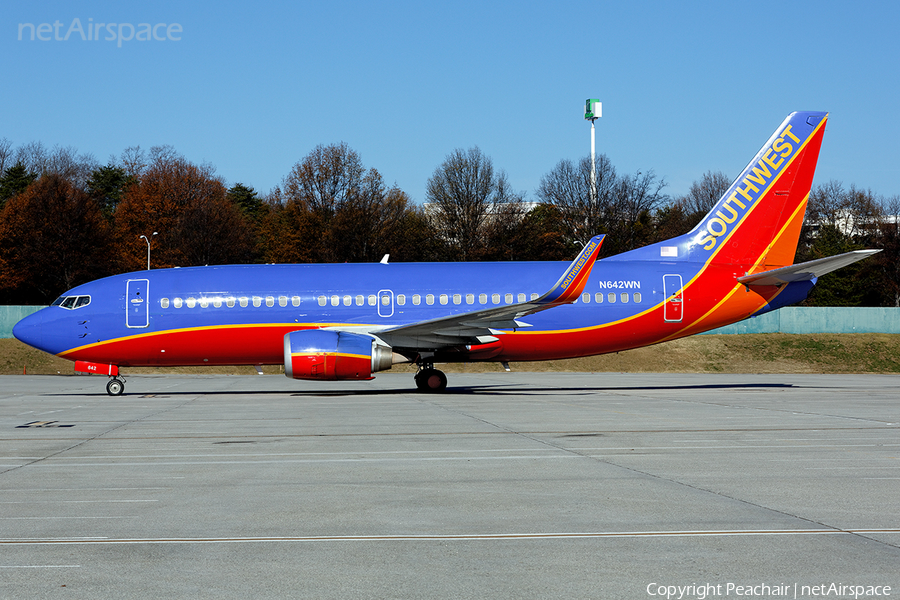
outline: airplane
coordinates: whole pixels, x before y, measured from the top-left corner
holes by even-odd
[[[283,365],[286,377],[303,380],[366,380],[398,363],[416,363],[415,385],[421,392],[443,392],[448,379],[434,364],[475,361],[509,362],[563,359],[622,351],[697,334],[802,301],[822,275],[872,255],[879,250],[857,251],[794,265],[795,254],[828,114],[823,112],[793,112],[781,124],[703,220],[687,234],[596,261],[604,236],[592,237],[571,264],[556,262],[412,263],[237,265],[159,269],[112,276],[72,288],[47,307],[17,322],[12,333],[25,344],[76,362],[75,371],[108,375],[107,394],[114,396],[125,392],[120,367],[157,366],[246,365]]]

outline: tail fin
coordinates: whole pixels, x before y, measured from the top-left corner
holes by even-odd
[[[747,265],[747,272],[783,267],[793,263],[827,118],[825,112],[795,112],[788,116],[709,213],[688,235],[690,259],[694,261]]]

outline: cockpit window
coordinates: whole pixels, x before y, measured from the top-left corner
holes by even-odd
[[[89,305],[91,301],[91,296],[61,296],[50,305],[53,306],[59,306],[66,309],[73,310]]]

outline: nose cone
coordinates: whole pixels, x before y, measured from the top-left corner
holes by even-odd
[[[16,339],[30,346],[43,350],[43,334],[42,336],[44,309],[39,311],[24,318],[17,322],[13,328],[13,334]]]

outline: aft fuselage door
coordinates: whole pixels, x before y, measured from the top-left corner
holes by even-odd
[[[134,279],[127,281],[126,302],[126,326],[129,328],[144,328],[149,326],[149,280],[145,279]]]
[[[684,297],[682,276],[679,274],[666,274],[664,277],[664,292],[665,296],[664,309],[664,322],[681,322],[683,318],[683,305]]]

